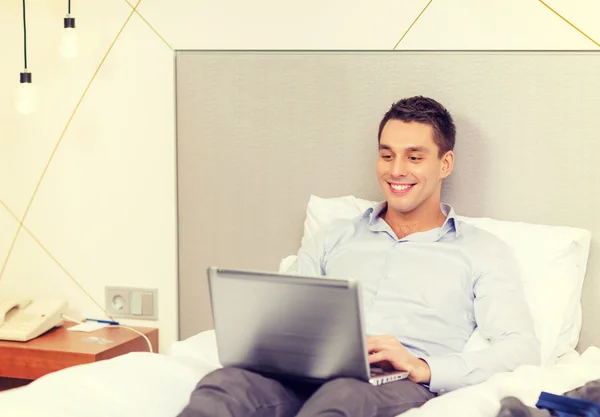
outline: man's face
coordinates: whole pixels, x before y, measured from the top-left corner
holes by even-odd
[[[431,125],[415,122],[406,122],[391,119],[387,122],[382,131],[379,146],[379,154],[376,169],[378,180],[388,203],[388,210],[392,210],[402,213],[409,213],[427,203],[438,205],[440,197],[442,179],[447,177],[451,172],[453,164],[453,154],[451,150],[440,158],[438,154],[439,150],[433,139],[434,130]]]

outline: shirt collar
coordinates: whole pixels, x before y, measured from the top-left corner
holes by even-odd
[[[445,221],[441,228],[441,235],[443,235],[447,232],[453,230],[456,236],[460,236],[460,225],[455,211],[452,206],[447,204],[443,203],[440,205],[442,213],[447,217]]]
[[[440,237],[450,231],[454,231],[456,236],[460,236],[460,225],[457,219],[457,216],[453,207],[448,204],[442,203],[440,206],[442,213],[447,217],[440,229]],[[373,226],[380,217],[381,213],[385,210],[388,202],[384,201],[368,208],[362,215],[360,219],[369,218],[368,225]]]
[[[363,219],[367,217],[369,218],[369,223],[368,221],[369,226],[373,225],[377,220],[380,216],[382,212],[386,209],[387,205],[387,204],[386,200],[382,202],[377,204],[367,209],[363,214],[361,218],[362,219]]]

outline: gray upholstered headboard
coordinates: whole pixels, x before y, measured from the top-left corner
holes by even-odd
[[[585,228],[592,231],[592,246],[583,297],[584,321],[579,350],[600,342],[600,305],[600,256],[597,251],[600,233],[600,193],[596,184],[600,178],[600,52],[336,52],[180,51],[176,54],[178,173],[180,339],[212,327],[205,271],[208,265],[275,270],[283,257],[295,253],[299,248],[306,206],[310,193],[323,197],[351,195],[372,199],[381,199],[374,172],[377,126],[384,112],[399,98],[421,94],[440,100],[451,112],[457,124],[456,169],[444,187],[444,199],[454,205],[459,214]]]

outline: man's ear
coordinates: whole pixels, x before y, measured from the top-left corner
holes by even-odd
[[[454,155],[453,151],[447,151],[442,157],[441,178],[444,179],[450,175],[453,169],[454,163]]]

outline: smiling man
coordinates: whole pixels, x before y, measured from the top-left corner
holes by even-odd
[[[304,417],[322,416],[392,417],[423,404],[439,393],[482,382],[496,373],[513,370],[522,364],[539,364],[540,350],[522,288],[517,262],[507,245],[489,233],[458,220],[452,207],[441,203],[442,181],[451,174],[454,164],[455,125],[449,112],[434,99],[419,96],[400,100],[384,115],[379,128],[376,173],[386,200],[354,219],[339,221],[306,243],[299,252],[295,273],[357,279],[361,287],[370,363],[411,372],[407,379],[376,386],[355,379],[337,379],[315,387],[296,382],[277,380],[241,369],[224,368],[207,375],[198,385],[181,417],[227,416]],[[488,348],[475,352],[463,352],[465,345],[476,327],[491,344]]]

